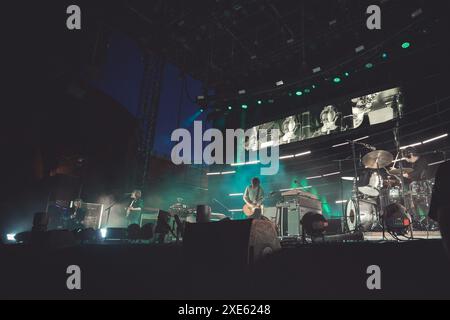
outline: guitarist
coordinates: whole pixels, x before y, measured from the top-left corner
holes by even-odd
[[[260,182],[259,178],[255,177],[251,181],[251,185],[246,188],[244,194],[243,199],[245,203],[244,209],[244,213],[246,214],[248,218],[262,218],[262,211],[261,209],[264,197],[264,189],[260,186]]]
[[[130,196],[132,200],[128,207],[126,209],[126,216],[128,224],[128,225],[135,224],[140,224],[140,221],[141,213],[144,207],[144,203],[142,199],[141,200],[142,194],[143,193],[139,190],[134,190]]]

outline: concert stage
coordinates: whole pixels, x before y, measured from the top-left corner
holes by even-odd
[[[84,245],[59,249],[40,249],[18,245],[3,246],[0,250],[1,265],[0,270],[0,298],[40,298],[76,299],[87,298],[142,299],[295,299],[327,298],[344,299],[348,298],[365,299],[420,298],[426,299],[450,298],[450,265],[439,240],[416,240],[399,243],[390,241],[374,243],[366,242],[309,244],[281,250],[263,260],[251,265],[242,264],[237,261],[219,265],[213,261],[203,260],[201,265],[189,257],[181,244],[151,245]],[[66,268],[71,265],[78,265],[81,270],[81,290],[69,291],[66,286],[67,277]],[[368,290],[367,283],[370,276],[367,271],[371,265],[379,266],[381,290]]]

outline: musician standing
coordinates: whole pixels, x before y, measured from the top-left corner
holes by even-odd
[[[130,197],[132,200],[130,204],[128,206],[126,210],[126,216],[128,225],[135,224],[140,224],[140,219],[142,211],[144,207],[144,203],[142,199],[142,194],[141,190],[140,190],[135,189],[132,193]]]
[[[261,218],[262,215],[261,208],[264,198],[264,191],[260,184],[259,178],[255,177],[251,181],[251,185],[246,187],[244,194],[243,199],[247,206],[248,206],[253,210],[253,214],[248,218]]]
[[[82,207],[83,202],[82,199],[75,199],[73,202],[73,206],[70,208],[69,213],[69,218],[67,227],[69,230],[73,230],[77,229],[84,228],[84,221],[86,213],[86,212]]]

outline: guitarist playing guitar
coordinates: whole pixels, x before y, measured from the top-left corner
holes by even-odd
[[[262,204],[264,197],[264,189],[260,186],[260,182],[259,178],[255,177],[251,180],[251,185],[246,188],[244,194],[243,199],[245,203],[243,210],[244,214],[249,218],[262,218]]]

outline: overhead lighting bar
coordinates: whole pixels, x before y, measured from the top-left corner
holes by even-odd
[[[427,144],[427,143],[442,139],[447,138],[448,136],[448,134],[444,134],[442,135],[441,135],[431,139],[423,141],[422,144]]]
[[[287,156],[282,156],[278,158],[281,160],[286,159],[290,159],[295,157],[295,155],[285,155]]]
[[[228,195],[232,197],[235,196],[242,196],[245,194],[241,193],[231,193]]]
[[[443,163],[447,163],[445,162],[449,161],[449,159],[445,160],[444,160],[428,164],[428,166],[433,166],[438,165]]]
[[[221,172],[210,172],[206,174],[207,176],[220,175],[221,175]]]
[[[323,177],[327,177],[337,175],[341,173],[342,172],[332,172],[334,173],[324,174]]]
[[[226,172],[221,172],[221,175],[227,175],[236,173],[236,171],[224,171]]]
[[[418,142],[410,145],[400,147],[401,150],[403,150],[410,147],[414,147],[418,146],[432,142],[436,141],[437,140],[443,139],[448,137],[448,133],[435,137],[427,140],[426,140],[422,142]]]
[[[295,157],[299,157],[311,154],[311,151],[307,151],[305,152],[300,153],[296,154],[295,153]]]
[[[229,212],[241,212],[244,210],[240,209],[230,209]]]
[[[238,166],[251,165],[260,163],[260,160],[254,160],[256,161],[252,161],[240,163],[234,163],[230,165],[232,166]]]
[[[308,177],[305,179],[310,180],[322,178],[322,175],[317,176]]]

